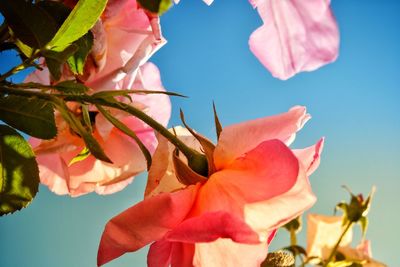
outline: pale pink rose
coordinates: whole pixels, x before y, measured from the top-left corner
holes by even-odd
[[[111,219],[106,226],[100,244],[98,255],[98,265],[102,265],[128,252],[135,251],[152,242],[148,256],[148,265],[152,267],[175,266],[203,266],[212,267],[259,266],[266,256],[268,247],[277,229],[312,206],[316,201],[307,177],[319,166],[319,158],[323,145],[323,139],[313,146],[300,150],[291,150],[288,146],[294,139],[296,133],[310,117],[304,107],[295,107],[286,113],[230,126],[223,129],[212,156],[215,170],[208,178],[191,185],[183,185],[176,176],[177,170],[171,162],[171,151],[173,147],[163,138],[159,138],[159,142],[150,171],[145,200]],[[176,128],[175,132],[185,143],[197,150],[201,147],[194,138],[184,128]]]
[[[307,253],[308,257],[317,257],[326,260],[329,256],[331,252],[344,230],[342,223],[342,216],[328,216],[316,214],[308,214],[307,221]],[[363,266],[368,267],[385,267],[386,265],[372,259],[372,255],[369,240],[362,240],[360,244],[356,248],[352,248],[351,245],[353,234],[352,228],[350,228],[343,238],[337,250],[344,255],[347,260],[360,261],[364,261]]]
[[[96,114],[93,126],[93,134],[113,163],[107,163],[90,156],[82,161],[70,164],[71,160],[83,150],[85,143],[69,127],[58,112],[56,112],[56,121],[58,132],[56,139],[41,141],[32,137],[30,141],[36,154],[39,165],[41,182],[49,187],[49,189],[57,194],[68,194],[72,196],[77,196],[94,191],[100,194],[109,194],[121,190],[132,181],[134,175],[143,172],[146,168],[146,161],[141,151],[133,139],[124,134],[104,118],[101,114]],[[143,110],[162,124],[166,125],[169,119],[171,106],[168,96],[161,94],[149,94],[145,95],[131,94],[133,101],[132,105]],[[147,90],[164,90],[160,80],[159,72],[156,66],[150,63],[146,63],[141,67],[132,87],[127,87],[123,84],[130,78],[129,74],[125,79],[113,84],[113,88],[118,89],[119,87],[127,89],[136,88]],[[120,111],[110,110],[111,113],[133,130],[152,154],[157,146],[157,141],[153,129],[138,119]],[[46,68],[43,72],[36,71],[28,77],[27,81],[41,82],[45,84],[49,84],[48,72]],[[68,107],[76,113],[80,113],[78,104],[72,104]],[[90,111],[97,112],[92,107]]]
[[[148,13],[139,7],[135,0],[115,0],[109,2],[101,19],[92,30],[95,40],[91,56],[93,62],[86,67],[86,85],[100,89],[109,89],[113,84],[124,80],[128,89],[135,80],[138,68],[146,62],[151,56],[155,52],[167,42],[161,35],[158,17]]]
[[[322,259],[327,259],[329,256],[332,249],[335,245],[342,233],[344,229],[342,225],[342,216],[328,216],[316,214],[308,214],[307,219],[307,255],[310,257],[318,257]],[[345,247],[350,245],[352,240],[352,229],[349,230],[344,237],[341,242],[341,246]]]
[[[260,16],[263,21],[263,25],[253,32],[249,41],[250,49],[265,67],[271,72],[273,76],[284,80],[289,78],[302,71],[312,71],[328,63],[335,61],[338,55],[339,41],[339,31],[334,17],[330,8],[330,0],[250,0],[251,4],[256,7]]]

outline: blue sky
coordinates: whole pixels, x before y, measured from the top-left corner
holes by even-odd
[[[188,99],[173,99],[173,112],[170,125],[179,125],[179,107],[184,110],[188,123],[198,131],[215,140],[212,116],[212,101],[215,101],[222,124],[226,125],[283,112],[295,105],[305,105],[313,117],[298,135],[294,147],[303,147],[313,144],[322,136],[326,136],[326,143],[320,167],[311,177],[311,183],[319,200],[310,212],[331,214],[336,203],[349,197],[340,185],[346,184],[355,192],[368,193],[372,185],[377,185],[377,190],[370,214],[370,225],[367,236],[371,240],[374,257],[392,266],[398,266],[400,259],[396,255],[400,236],[397,223],[400,219],[397,206],[400,200],[399,190],[400,186],[400,90],[400,49],[400,1],[388,0],[333,0],[332,6],[340,27],[341,37],[340,55],[337,61],[314,72],[300,74],[287,81],[274,79],[248,50],[248,37],[262,22],[246,0],[218,0],[209,8],[199,0],[183,0],[176,6],[162,17],[163,34],[169,42],[151,60],[160,68],[164,86],[169,90],[188,95]],[[74,199],[54,195],[42,186],[37,197],[28,209],[10,216],[0,218],[0,266],[10,267],[17,266],[95,266],[97,247],[105,223],[112,217],[141,199],[146,177],[142,174],[122,192],[106,197],[101,197],[93,194]],[[128,266],[146,266],[146,249],[123,257],[107,265],[111,267]],[[278,248],[288,244],[287,234],[281,231],[271,247]],[[8,68],[15,58],[2,53],[0,71]],[[303,234],[299,241],[305,242]]]

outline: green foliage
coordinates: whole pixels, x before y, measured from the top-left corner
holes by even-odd
[[[46,101],[40,99],[9,95],[4,97],[4,95],[0,97],[0,119],[2,120],[11,126],[32,136],[43,139],[51,139],[55,137],[57,133],[54,117],[54,110],[52,104]]]
[[[57,31],[57,27],[56,23],[46,11],[40,7],[24,0],[13,0],[11,1],[0,1],[0,11],[6,20],[14,35],[26,45],[36,48],[41,48],[48,43]]]
[[[80,153],[73,158],[72,159],[69,163],[69,166],[73,165],[75,163],[80,162],[84,160],[91,155],[89,149],[85,147]]]
[[[59,100],[55,100],[57,103],[57,107],[60,112],[62,116],[72,129],[74,131],[83,139],[88,149],[93,156],[105,162],[112,163],[112,161],[107,157],[102,148],[95,138],[93,137],[91,132],[82,125],[81,121],[70,112],[68,108],[63,101]]]
[[[38,190],[39,180],[39,171],[34,154],[29,144],[23,137],[10,127],[5,125],[0,125],[0,200],[0,215],[12,213],[28,205],[35,196]]]
[[[217,139],[219,139],[220,135],[220,134],[222,131],[222,126],[218,117],[215,104],[214,102],[213,105],[214,119],[216,130]]]
[[[344,201],[341,202],[336,205],[335,210],[339,209],[343,211],[344,216],[343,217],[343,226],[349,222],[356,223],[360,223],[363,231],[364,236],[367,226],[367,221],[366,217],[370,209],[371,201],[375,191],[375,187],[372,188],[371,192],[365,201],[361,194],[355,196],[347,187],[343,187],[349,192],[351,198],[349,204]]]
[[[48,49],[60,52],[77,40],[86,34],[91,29],[98,19],[105,8],[107,0],[80,0],[59,29],[52,40],[46,46]]]
[[[136,142],[144,156],[147,162],[147,169],[150,169],[150,167],[152,163],[152,158],[150,152],[134,132],[124,124],[116,118],[109,113],[109,112],[99,105],[96,105],[97,109],[101,112],[104,117],[117,128],[130,137]]]
[[[78,46],[74,44],[72,44],[62,51],[59,52],[50,50],[43,50],[42,53],[46,60],[46,64],[51,74],[55,80],[59,80],[61,77],[61,70],[62,66],[67,60],[70,57],[78,50]]]
[[[85,62],[89,53],[90,53],[94,41],[93,34],[89,32],[76,41],[75,40],[74,44],[77,45],[78,49],[73,55],[68,58],[67,62],[69,66],[71,71],[76,75],[83,75]]]
[[[83,84],[72,80],[66,80],[68,81],[63,81],[54,85],[54,88],[59,91],[66,94],[83,94],[85,93],[90,89]]]
[[[172,0],[138,0],[141,6],[152,13],[158,14],[160,15],[168,10],[172,5]]]

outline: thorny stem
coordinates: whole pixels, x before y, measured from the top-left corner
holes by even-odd
[[[144,122],[175,145],[188,159],[189,165],[195,171],[201,174],[203,171],[204,160],[206,160],[205,156],[189,147],[162,125],[142,111],[130,105],[120,102],[110,101],[104,98],[98,98],[88,95],[76,95],[54,94],[40,92],[36,91],[24,90],[7,86],[0,86],[0,92],[2,93],[30,97],[36,97],[54,103],[55,101],[55,97],[59,97],[68,102],[78,102],[87,103],[109,107],[124,111],[136,117]]]
[[[346,226],[338,240],[331,252],[327,260],[325,261],[323,266],[325,267],[329,266],[328,265],[335,255],[340,244],[343,238],[350,228],[352,226],[353,222],[349,221]]]

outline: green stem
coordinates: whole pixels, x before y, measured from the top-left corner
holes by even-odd
[[[207,161],[204,155],[189,147],[162,125],[142,111],[130,105],[124,103],[112,101],[102,98],[97,98],[87,95],[74,95],[54,94],[44,93],[36,91],[24,90],[2,86],[1,88],[1,92],[9,94],[31,97],[37,97],[54,103],[54,97],[58,97],[63,98],[64,101],[87,103],[109,107],[124,111],[136,117],[144,122],[175,145],[188,159],[189,165],[193,170],[200,174],[204,173],[204,166]]]
[[[297,240],[296,233],[294,229],[290,229],[290,242],[291,246],[296,246],[297,244]]]
[[[350,228],[352,226],[353,222],[349,221],[346,226],[341,235],[336,243],[329,256],[327,260],[325,261],[323,266],[326,267],[331,261],[335,255],[340,244],[343,238]]]

